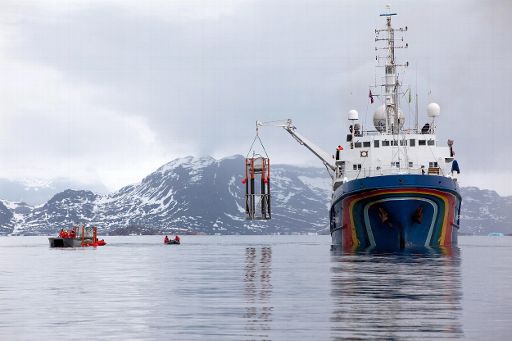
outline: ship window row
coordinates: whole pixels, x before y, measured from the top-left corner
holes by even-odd
[[[432,168],[436,168],[438,167],[438,163],[436,162],[429,162],[429,167]],[[391,167],[400,168],[400,162],[391,162]],[[361,164],[353,164],[353,170],[361,170]],[[413,162],[408,162],[408,166],[409,168],[413,168],[414,165]],[[376,170],[380,170],[381,168],[382,167],[378,166],[377,165]]]
[[[433,140],[418,140],[418,144],[419,146],[423,146],[427,145],[431,146],[435,145],[435,141]]]
[[[391,146],[405,146],[409,145],[411,148],[416,146],[416,139],[410,139],[408,140],[399,140],[401,141],[393,140],[374,140],[373,147],[375,148]],[[371,148],[371,141],[364,141],[362,142],[355,142],[354,145],[355,148]],[[435,146],[435,141],[433,140],[418,140],[418,146]]]
[[[354,146],[356,147],[354,148],[360,148],[362,147],[367,148],[371,147],[371,142],[369,141],[365,141],[363,142],[355,142]]]
[[[391,166],[393,167],[400,168],[400,162],[391,162]],[[409,169],[410,168],[414,167],[413,166],[413,162],[408,162]],[[379,168],[380,170],[380,167]]]

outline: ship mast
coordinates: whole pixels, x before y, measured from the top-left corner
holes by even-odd
[[[400,151],[400,143],[404,118],[399,108],[399,95],[402,95],[401,88],[401,84],[399,80],[397,71],[399,67],[408,67],[408,62],[401,64],[397,64],[395,57],[395,49],[404,48],[408,47],[407,43],[400,45],[394,43],[398,41],[403,42],[403,37],[397,38],[395,33],[402,33],[407,31],[407,27],[393,28],[392,23],[392,17],[398,14],[390,12],[390,6],[386,5],[387,13],[380,14],[381,17],[386,17],[386,27],[382,29],[375,29],[376,36],[375,43],[383,42],[383,46],[377,47],[374,50],[384,50],[386,54],[381,56],[377,55],[376,60],[382,59],[386,60],[383,66],[385,70],[384,83],[380,85],[383,87],[383,94],[386,115],[385,132],[393,135],[394,144],[397,148],[398,153],[397,158],[400,163]]]
[[[395,58],[395,49],[403,48],[407,48],[409,44],[401,45],[396,45],[395,42],[398,38],[395,37],[395,32],[407,32],[407,27],[394,29],[392,26],[392,17],[398,13],[389,13],[389,4],[387,7],[388,13],[380,14],[381,17],[386,17],[386,28],[375,30],[376,35],[375,42],[384,42],[384,46],[374,48],[377,50],[386,50],[385,56],[377,56],[377,60],[381,59],[385,59],[384,67],[385,71],[384,84],[382,84],[384,91],[383,97],[387,115],[386,124],[386,133],[398,134],[403,123],[398,107],[399,97],[401,93],[401,85],[398,78],[397,67],[408,67],[408,62],[401,64],[397,64]],[[398,39],[403,42],[403,38]],[[385,36],[381,37],[382,32]]]

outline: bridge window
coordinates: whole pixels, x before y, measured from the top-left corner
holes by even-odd
[[[374,148],[379,148],[379,142],[381,141],[377,140],[374,140]]]
[[[426,144],[426,140],[418,140],[418,145],[421,146],[425,146]]]
[[[412,168],[413,166],[413,162],[409,162],[409,168]]]
[[[363,147],[367,148],[371,147],[371,143],[370,141],[366,141],[364,142],[363,143]]]
[[[433,140],[428,140],[427,143],[430,147],[431,146],[435,145],[435,141]]]
[[[429,167],[436,167],[437,168],[438,167],[438,163],[436,162],[429,162]]]
[[[362,147],[362,143],[360,142],[355,142],[355,148],[361,148]]]
[[[400,140],[400,146],[407,146],[407,140]]]
[[[393,167],[400,168],[400,162],[391,162],[391,166]]]
[[[410,139],[409,141],[409,145],[412,147],[416,146],[415,145],[415,141],[417,140],[414,139]]]
[[[393,142],[393,146],[398,146],[398,141],[397,140],[393,140],[395,141],[391,141]]]
[[[353,170],[361,170],[361,164],[353,164]]]
[[[385,140],[383,141],[382,142],[382,143],[383,148],[385,146],[389,146],[390,145],[390,141]]]

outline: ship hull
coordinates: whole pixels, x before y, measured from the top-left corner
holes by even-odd
[[[456,244],[459,225],[459,218],[461,199],[457,183],[452,179],[443,176],[427,175],[386,175],[353,180],[348,182],[337,188],[334,193],[331,208],[331,222],[330,226],[333,249],[339,248],[347,250],[362,249],[398,249],[422,247],[443,247]]]
[[[52,248],[57,247],[79,247],[83,244],[82,243],[81,239],[71,238],[51,237],[48,238],[51,249]]]

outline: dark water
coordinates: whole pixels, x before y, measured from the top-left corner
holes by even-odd
[[[512,237],[460,237],[459,248],[439,252],[387,254],[342,254],[329,252],[330,240],[329,236],[245,236],[185,237],[181,246],[164,246],[159,236],[109,237],[107,246],[96,249],[49,249],[45,237],[0,237],[0,340],[69,340],[100,339],[127,340],[304,340],[385,339],[394,340],[427,339],[508,340],[512,330]]]

